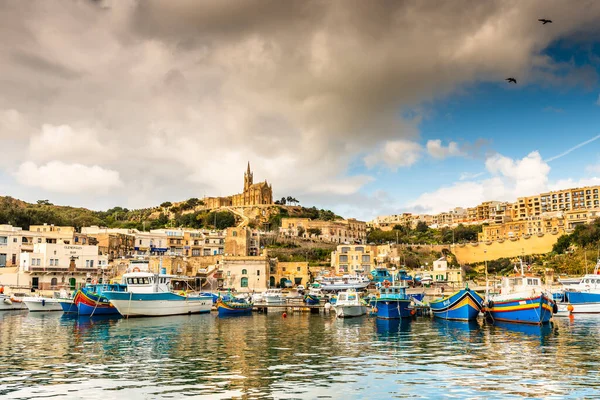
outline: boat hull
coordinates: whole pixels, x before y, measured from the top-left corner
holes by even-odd
[[[62,309],[65,314],[75,314],[78,312],[77,305],[71,300],[60,300],[59,303],[60,304]]]
[[[252,313],[253,304],[245,304],[243,305],[218,302],[216,306],[217,308],[218,314],[220,317],[227,316],[232,316],[251,315]]]
[[[4,296],[0,296],[0,311],[19,310],[26,310],[27,308],[24,302],[20,300],[11,299],[9,296],[2,295]]]
[[[82,316],[89,315],[119,315],[119,310],[111,304],[108,305],[104,304],[96,306],[92,305],[83,302],[77,303],[78,314]]]
[[[366,289],[369,286],[370,282],[361,282],[363,283],[343,284],[322,284],[320,288],[324,291],[342,291],[352,289],[359,291],[358,290]]]
[[[320,303],[320,298],[317,296],[309,294],[306,294],[304,298],[305,303],[309,305],[316,305]]]
[[[547,295],[540,295],[528,298],[520,298],[497,301],[493,301],[485,307],[485,314],[493,321],[500,321],[516,323],[531,324],[544,324],[549,322],[552,316],[554,303]]]
[[[565,301],[570,304],[573,308],[571,312],[572,314],[585,313],[600,313],[600,293],[577,292],[575,291],[565,291]]]
[[[402,299],[377,299],[374,303],[377,310],[376,314],[377,318],[387,319],[391,319],[408,318],[412,317],[410,305],[411,301],[407,299],[406,300]]]
[[[341,318],[345,318],[358,317],[367,314],[367,307],[362,305],[345,305],[341,306],[336,304],[333,308],[335,312],[337,317]]]
[[[467,289],[463,289],[449,296],[442,299],[430,302],[430,307],[432,312],[435,317],[450,320],[458,320],[463,321],[476,320],[482,308],[483,298],[477,293]]]
[[[204,296],[183,296],[173,293],[140,293],[118,292],[105,292],[104,294],[116,308],[120,314],[126,317],[161,316],[203,313],[210,313],[212,306],[212,297]]]
[[[63,311],[62,307],[59,301],[55,299],[35,298],[25,298],[23,301],[30,312],[40,312],[59,311]]]

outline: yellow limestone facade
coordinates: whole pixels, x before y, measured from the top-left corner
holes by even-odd
[[[210,209],[229,206],[233,206],[237,207],[242,206],[269,205],[273,204],[272,186],[265,180],[264,182],[254,183],[253,178],[253,174],[248,163],[247,170],[244,175],[244,185],[242,193],[224,197],[207,197],[203,199],[205,206]]]

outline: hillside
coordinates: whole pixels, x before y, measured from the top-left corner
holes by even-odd
[[[73,226],[79,230],[81,227],[95,225],[116,228],[125,228],[142,230],[157,229],[166,227],[213,228],[222,229],[235,225],[240,222],[240,218],[228,209],[212,210],[207,209],[199,199],[192,198],[178,203],[165,202],[158,206],[150,208],[130,210],[122,207],[114,207],[105,211],[95,211],[84,208],[56,205],[52,204],[46,200],[40,200],[34,204],[7,196],[0,198],[0,224],[8,224],[26,229],[31,225],[50,224],[66,226]],[[315,207],[307,208],[300,206],[273,205],[266,208],[264,213],[255,213],[261,216],[251,221],[250,225],[265,227],[271,230],[276,230],[281,224],[281,218],[286,216],[328,220],[341,219],[330,210],[320,210]]]

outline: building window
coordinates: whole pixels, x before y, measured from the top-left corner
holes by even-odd
[[[241,287],[246,288],[248,287],[248,279],[247,277],[243,277],[242,279],[241,277]]]
[[[235,237],[237,236],[237,231],[233,231],[232,236]]]
[[[301,267],[297,267],[297,271],[300,272],[301,271]]]
[[[260,270],[257,270],[256,273],[257,276],[260,276]]]
[[[54,265],[54,259],[50,259],[49,261],[49,265],[52,266]]]
[[[241,275],[247,275],[247,270],[246,269],[242,269],[241,273],[243,274]]]
[[[57,286],[57,278],[55,277],[54,276],[51,280],[51,287],[54,288]]]

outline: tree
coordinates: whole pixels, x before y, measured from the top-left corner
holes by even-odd
[[[280,204],[282,205],[286,205],[286,201],[287,202],[285,197],[282,197],[280,200]]]
[[[319,228],[310,228],[306,231],[308,232],[310,236],[317,236],[317,237],[321,235],[322,233],[321,229]]]
[[[561,254],[566,252],[569,248],[571,244],[572,235],[563,235],[559,237],[557,241],[553,246],[552,250],[556,253]]]
[[[40,205],[54,205],[48,201],[50,200],[45,199],[43,200],[37,200],[37,204]]]
[[[425,231],[426,233],[429,228],[428,226],[424,221],[420,221],[417,223],[416,230],[416,231],[424,233]]]
[[[305,231],[306,230],[302,227],[298,227],[297,231],[297,235],[298,237],[302,237],[304,235]]]
[[[172,206],[172,203],[168,201],[161,203],[160,207],[161,206],[163,208],[167,208]]]

